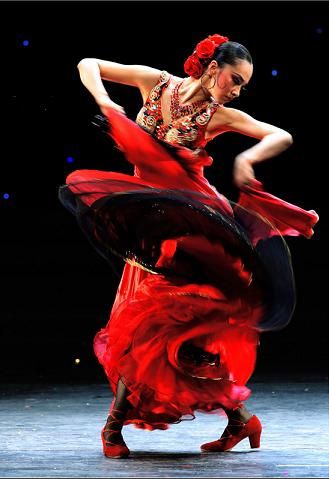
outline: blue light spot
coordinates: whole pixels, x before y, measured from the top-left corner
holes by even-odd
[[[271,74],[272,72],[272,76],[277,76],[278,75],[278,71],[274,69],[275,70],[272,70]]]
[[[3,199],[7,200],[8,198],[9,200],[10,195],[8,193],[4,193],[3,195]]]
[[[323,28],[322,27],[318,27],[316,30],[317,35],[318,34],[322,34],[323,32]]]
[[[28,40],[24,40],[22,43],[23,46],[26,47],[29,45],[29,41]]]
[[[68,164],[69,163],[73,163],[74,162],[74,158],[70,156],[68,156],[66,160]]]

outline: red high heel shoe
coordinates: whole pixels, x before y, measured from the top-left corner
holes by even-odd
[[[103,452],[106,457],[111,458],[124,458],[129,457],[130,451],[124,442],[124,440],[122,444],[117,444],[105,439],[104,432],[117,433],[121,434],[121,430],[111,429],[107,427],[109,420],[101,431],[101,436],[103,447]],[[111,423],[116,422],[120,423],[120,421],[114,416],[113,412],[123,412],[119,410],[113,409],[110,414],[112,418]]]
[[[214,452],[222,452],[227,451],[231,449],[238,443],[244,439],[248,437],[251,448],[260,448],[260,438],[262,430],[262,426],[260,421],[257,416],[253,415],[246,424],[240,421],[235,420],[230,424],[226,427],[225,431],[227,435],[215,441],[203,444],[201,447],[201,451]],[[234,431],[234,427],[238,427],[241,429]]]

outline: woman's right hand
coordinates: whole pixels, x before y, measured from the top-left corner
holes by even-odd
[[[255,173],[254,175],[252,156],[248,156],[248,154],[244,152],[238,155],[235,159],[233,167],[233,177],[235,185],[240,189],[251,184],[251,183],[255,178]]]
[[[100,96],[96,97],[95,98],[96,101],[100,109],[105,116],[109,115],[108,114],[111,110],[115,110],[125,115],[126,115],[124,108],[111,100],[107,94],[101,94]]]

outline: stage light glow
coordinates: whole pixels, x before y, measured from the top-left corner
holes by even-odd
[[[78,358],[75,359],[75,364],[79,364],[80,363],[80,359]]]
[[[277,76],[278,75],[278,71],[275,69],[273,69],[271,73],[273,77],[274,76]]]
[[[29,40],[24,40],[22,43],[23,46],[25,47],[29,46]]]
[[[9,200],[10,196],[8,193],[4,193],[3,195],[3,199],[7,200],[8,198]]]
[[[318,34],[322,34],[323,32],[323,28],[321,27],[317,27],[316,30],[317,35]]]
[[[68,156],[66,159],[67,163],[73,163],[74,162],[74,158],[72,156]]]

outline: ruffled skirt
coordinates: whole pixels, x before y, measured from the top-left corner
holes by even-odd
[[[60,199],[66,208],[75,215],[83,231],[96,250],[111,264],[115,258],[126,262],[108,324],[95,336],[94,350],[115,393],[119,378],[127,385],[130,407],[125,424],[133,423],[137,427],[149,429],[166,429],[168,425],[193,417],[196,410],[208,412],[237,407],[251,395],[247,383],[254,369],[260,332],[283,328],[291,319],[295,303],[295,286],[289,250],[281,235],[303,235],[310,238],[318,218],[314,211],[306,211],[265,192],[258,181],[242,191],[237,205],[230,202],[206,181],[203,175],[204,158],[197,159],[188,149],[174,147],[157,141],[124,116],[115,112],[110,117],[110,134],[127,158],[135,167],[135,176],[112,172],[82,170],[71,173],[60,190]]]

